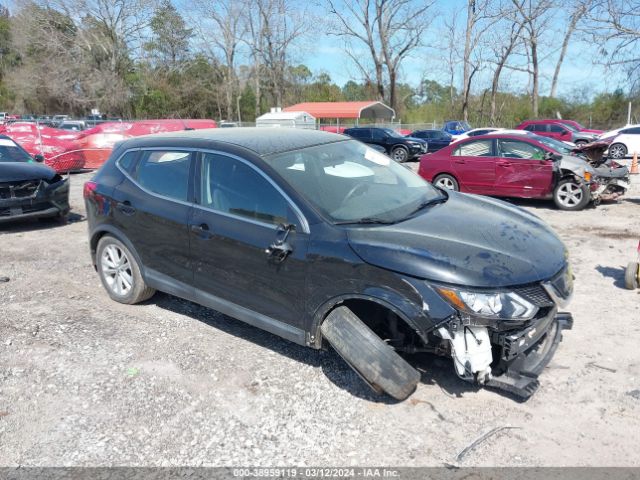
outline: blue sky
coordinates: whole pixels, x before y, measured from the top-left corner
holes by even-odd
[[[622,73],[608,71],[596,61],[598,46],[582,40],[574,36],[561,69],[558,87],[558,96],[572,96],[583,90],[590,97],[597,93],[614,90],[619,87],[625,87],[625,77]],[[442,38],[444,27],[444,18],[451,18],[457,11],[461,22],[465,21],[464,15],[461,11],[467,3],[463,0],[444,1],[439,0],[435,7],[440,11],[440,17],[434,20],[425,37],[425,46],[403,64],[401,80],[414,86],[418,85],[422,78],[428,78],[448,85],[447,63],[439,58],[445,52],[437,46],[438,38]],[[335,83],[342,86],[349,80],[361,80],[361,74],[344,51],[345,40],[341,37],[331,36],[319,32],[313,39],[312,46],[306,46],[304,54],[296,56],[296,60],[306,65],[315,73],[326,71]],[[548,56],[548,60],[541,64],[541,77],[540,94],[548,95],[562,40],[564,27],[559,20],[542,40],[541,57]],[[503,88],[515,91],[523,91],[527,88],[528,76],[522,72],[508,71],[503,74]],[[492,72],[487,69],[477,75],[476,89],[481,90],[486,88]],[[462,65],[460,63],[456,83],[461,84]],[[316,7],[319,14],[323,14],[320,7]],[[368,55],[367,51],[363,50],[361,55]]]

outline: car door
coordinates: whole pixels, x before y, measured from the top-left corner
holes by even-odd
[[[112,195],[115,202],[113,213],[114,224],[134,246],[147,272],[152,275],[157,274],[191,285],[193,280],[193,276],[189,253],[188,219],[192,204],[190,196],[190,180],[193,156],[191,151],[168,149],[152,149],[126,152],[116,163],[128,178],[115,188]]]
[[[371,138],[369,142],[370,143],[384,147],[388,154],[390,152],[390,147],[387,133],[380,129],[374,128],[370,130]]]
[[[561,141],[572,142],[573,139],[572,132],[564,126],[559,124],[547,124],[548,130],[548,136],[556,139]]]
[[[496,159],[494,155],[494,139],[474,139],[470,140],[462,141],[459,146],[452,151],[451,162],[462,191],[484,194],[492,194],[495,181],[495,165]]]
[[[640,153],[640,127],[632,127],[621,130],[619,136],[611,143],[623,143],[627,149],[627,154],[631,156],[635,153]]]
[[[496,167],[494,191],[496,195],[515,197],[536,198],[549,194],[553,187],[553,161],[545,159],[546,150],[532,143],[514,139],[506,139],[500,138],[498,142],[498,157],[496,163]]]
[[[286,337],[292,332],[302,328],[305,302],[306,260],[309,232],[305,219],[279,187],[261,170],[249,161],[222,153],[202,152],[199,157],[196,172],[196,203],[190,219],[190,240],[196,290],[198,301],[255,325]],[[291,250],[286,254],[273,246],[280,241]]]

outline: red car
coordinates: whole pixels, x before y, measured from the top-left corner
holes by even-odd
[[[560,123],[567,125],[576,129],[580,132],[592,133],[599,135],[605,132],[603,130],[593,129],[589,129],[585,127],[576,121],[563,119],[559,119],[554,121]]]
[[[585,145],[597,139],[599,135],[585,131],[581,131],[576,127],[561,120],[527,120],[518,125],[516,129],[529,131],[538,135],[552,138],[577,145]]]
[[[560,164],[563,156],[533,136],[513,134],[490,134],[470,138],[450,145],[432,154],[420,157],[419,174],[437,187],[471,193],[496,196],[530,198],[553,199],[559,208],[565,210],[581,210],[591,201],[591,173],[587,166],[571,170]],[[589,171],[579,170],[586,167]]]

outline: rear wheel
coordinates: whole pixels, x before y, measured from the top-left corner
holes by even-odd
[[[622,159],[628,154],[627,149],[625,145],[620,143],[615,143],[609,147],[609,151],[608,155],[610,158],[617,159]]]
[[[588,185],[571,177],[568,177],[561,180],[554,190],[553,197],[556,206],[562,210],[575,211],[584,209],[590,201],[590,194]]]
[[[155,289],[148,287],[142,278],[139,265],[131,252],[121,241],[110,235],[105,235],[98,243],[96,254],[97,269],[104,287],[111,298],[119,303],[130,304],[138,303],[148,299],[155,293]]]
[[[418,371],[412,367],[386,343],[366,325],[348,307],[342,306],[333,310],[327,317],[321,326],[321,333],[336,351],[376,393],[384,392],[396,399],[403,400],[413,393],[421,377]]]
[[[456,179],[452,176],[448,174],[440,174],[435,177],[433,181],[433,185],[441,188],[450,190],[459,191],[459,185]]]
[[[638,288],[640,279],[639,262],[630,262],[627,266],[625,273],[625,286],[627,289],[634,290]]]

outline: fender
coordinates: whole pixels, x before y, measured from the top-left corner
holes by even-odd
[[[424,342],[428,344],[428,333],[450,319],[449,318],[457,312],[425,285],[423,289],[414,284],[416,279],[400,278],[408,285],[417,298],[413,299],[403,293],[388,288],[370,287],[359,293],[343,294],[332,298],[317,308],[313,316],[308,335],[307,344],[314,348],[321,348],[322,338],[320,331],[320,326],[330,311],[338,305],[348,300],[364,300],[376,303],[392,311],[413,330],[417,333]]]

